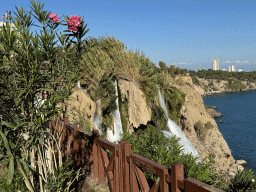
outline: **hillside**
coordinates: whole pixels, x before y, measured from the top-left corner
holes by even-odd
[[[89,54],[85,56],[87,62],[90,61],[92,66],[87,66],[87,71],[81,80],[81,88],[76,87],[69,101],[66,101],[63,106],[66,112],[66,116],[70,117],[71,122],[81,121],[89,131],[96,128],[94,118],[99,117],[100,127],[103,137],[107,138],[106,131],[109,127],[114,132],[114,123],[113,112],[118,107],[114,105],[116,97],[114,89],[113,78],[117,81],[119,105],[123,130],[126,133],[132,134],[139,129],[143,130],[149,126],[162,130],[168,130],[167,125],[167,119],[159,103],[159,97],[157,91],[159,87],[166,100],[168,111],[168,116],[180,126],[187,137],[196,148],[201,158],[208,157],[211,153],[215,155],[216,166],[217,170],[225,170],[230,177],[235,175],[234,167],[244,168],[240,165],[236,163],[227,144],[219,130],[215,121],[207,112],[203,102],[202,95],[206,93],[204,88],[194,84],[191,77],[177,74],[171,75],[163,71],[158,69],[145,57],[133,52],[125,50],[123,44],[113,38],[106,38],[99,41],[101,45],[112,44],[113,47],[106,49],[106,46],[93,50]],[[95,54],[99,54],[98,59],[91,57]]]

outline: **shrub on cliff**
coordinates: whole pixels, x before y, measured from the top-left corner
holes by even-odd
[[[202,140],[203,142],[205,139],[205,135],[206,137],[207,130],[213,128],[213,124],[212,126],[211,122],[207,122],[204,126],[203,123],[200,121],[199,121],[195,123],[194,128],[197,134],[198,138]]]
[[[230,192],[249,191],[256,191],[256,178],[253,171],[252,170],[244,169],[243,171],[239,170],[238,171],[236,176],[230,180],[230,182],[228,186],[225,190],[226,192]]]
[[[192,82],[196,85],[200,85],[199,80],[194,76],[192,76]]]
[[[185,100],[185,94],[176,88],[171,86],[167,86],[163,91],[163,96],[165,100],[166,105],[168,112],[168,114],[169,118],[170,118],[178,124],[179,124],[179,120],[181,116],[181,114],[180,110]]]

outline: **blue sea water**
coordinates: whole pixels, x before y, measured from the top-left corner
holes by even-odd
[[[217,106],[216,111],[224,114],[219,118],[215,119],[217,123],[219,129],[227,143],[235,160],[245,159],[248,164],[248,168],[252,169],[256,174],[256,91],[247,91],[249,92],[227,93],[222,93],[205,96],[202,97],[206,106]],[[221,119],[224,123],[218,123]]]

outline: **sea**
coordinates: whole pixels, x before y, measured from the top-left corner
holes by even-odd
[[[252,170],[256,173],[256,91],[249,91],[247,92],[221,93],[210,95],[203,96],[203,99],[206,106],[216,106],[216,111],[224,115],[215,119],[219,129],[227,143],[235,160],[245,160],[248,164],[247,168]],[[224,123],[219,123],[220,119]]]

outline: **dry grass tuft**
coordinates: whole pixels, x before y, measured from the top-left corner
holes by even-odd
[[[82,192],[110,192],[110,191],[107,180],[105,178],[104,181],[101,183],[100,184],[97,180],[91,178],[93,177],[89,176],[88,176],[85,181],[85,183],[84,183],[82,188]]]

